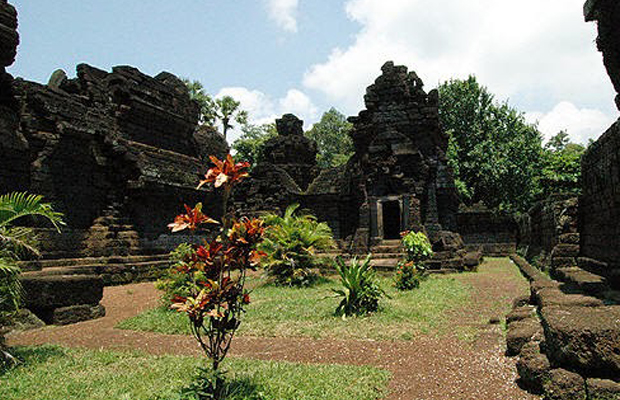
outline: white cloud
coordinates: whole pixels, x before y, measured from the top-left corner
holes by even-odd
[[[303,82],[305,87],[324,93],[329,100],[349,114],[358,112],[363,106],[364,89],[380,74],[380,67],[387,59],[406,66],[418,73],[429,89],[450,78],[463,78],[472,73],[501,100],[508,98],[523,111],[539,110],[564,101],[604,109],[613,102],[613,91],[594,43],[596,27],[583,21],[582,10],[583,0],[524,0],[517,2],[505,0],[480,0],[473,2],[457,0],[350,0],[345,4],[348,18],[359,23],[361,28],[348,48],[334,48],[326,61],[313,65],[306,71]]]
[[[274,99],[262,92],[257,90],[251,90],[244,87],[227,87],[220,90],[214,97],[219,98],[226,96],[230,96],[241,103],[240,109],[248,111],[251,124],[259,125],[267,123],[272,123],[286,113],[293,113],[304,121],[304,125],[306,129],[318,120],[318,112],[317,108],[306,94],[296,89],[290,89],[285,96],[279,99]],[[228,139],[229,143],[233,142],[239,137],[241,133],[237,128],[230,132]]]
[[[297,20],[298,0],[268,0],[267,6],[270,18],[282,29],[288,32],[295,33],[297,32]]]
[[[587,144],[589,139],[595,139],[599,136],[613,123],[613,119],[599,110],[584,108],[580,109],[573,104],[565,101],[557,104],[549,113],[533,112],[526,114],[526,119],[531,122],[538,122],[539,129],[543,134],[546,141],[562,130],[566,130],[572,142]]]
[[[279,100],[279,109],[284,113],[292,113],[303,119],[306,119],[314,121],[317,117],[318,111],[316,107],[308,96],[299,90],[292,89],[287,92],[285,97]]]

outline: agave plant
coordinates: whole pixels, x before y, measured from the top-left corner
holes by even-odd
[[[13,225],[21,218],[40,216],[53,224],[58,231],[63,223],[61,214],[53,210],[50,204],[43,202],[42,196],[25,193],[11,193],[0,196],[0,365],[14,362],[13,357],[7,352],[1,332],[13,315],[18,310],[21,298],[21,286],[18,278],[20,271],[14,262],[25,255],[33,255],[38,256],[39,252],[36,247],[36,237],[32,229],[24,227],[17,227]]]
[[[264,219],[268,228],[263,242],[259,248],[267,255],[260,264],[266,269],[268,275],[274,277],[276,284],[302,286],[312,283],[315,276],[312,272],[313,268],[318,266],[316,255],[317,251],[323,251],[334,247],[334,242],[331,230],[326,223],[318,222],[315,216],[309,214],[295,215],[300,205],[295,204],[288,206],[283,216],[270,213]]]
[[[379,286],[376,279],[375,273],[370,263],[372,254],[368,254],[362,263],[355,256],[348,265],[341,257],[337,257],[335,267],[340,277],[343,288],[339,289],[331,289],[342,299],[335,312],[335,315],[344,317],[355,315],[361,315],[374,312],[378,310],[380,298],[387,295]]]

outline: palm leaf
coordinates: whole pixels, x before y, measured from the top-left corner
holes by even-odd
[[[60,226],[65,224],[62,220],[62,214],[53,210],[51,205],[42,201],[43,197],[39,195],[31,194],[24,192],[15,192],[0,196],[0,227],[5,227],[13,223],[18,219],[28,216],[39,216],[44,218],[51,222],[58,231],[60,231]]]

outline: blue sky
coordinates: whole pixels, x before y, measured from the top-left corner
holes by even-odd
[[[108,0],[12,0],[19,13],[21,42],[16,63],[8,70],[15,75],[45,83],[53,70],[61,68],[73,76],[77,64],[84,62],[107,70],[116,65],[133,65],[151,76],[163,70],[201,81],[210,93],[217,95],[230,94],[240,100],[256,123],[268,122],[285,112],[294,112],[306,121],[306,129],[332,105],[351,116],[363,108],[362,99],[365,88],[379,75],[382,62],[393,60],[416,71],[430,89],[449,77],[463,78],[472,73],[495,94],[525,112],[531,121],[538,120],[541,131],[547,136],[566,128],[574,140],[582,142],[601,133],[618,116],[613,103],[614,93],[594,44],[596,26],[583,22],[581,0],[523,0],[519,2],[504,0],[480,0],[473,2],[458,0],[206,0],[165,1]]]

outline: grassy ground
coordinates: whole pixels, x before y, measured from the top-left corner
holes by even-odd
[[[328,282],[309,288],[300,289],[267,285],[256,287],[251,295],[252,300],[239,331],[240,335],[280,337],[297,337],[301,336],[319,338],[391,340],[409,340],[420,334],[442,334],[449,329],[449,318],[446,311],[460,307],[467,303],[471,290],[470,285],[463,283],[461,279],[434,276],[423,282],[420,288],[412,291],[400,292],[392,287],[392,281],[387,278],[381,278],[381,284],[391,298],[381,300],[382,310],[375,314],[363,317],[356,317],[343,320],[332,315],[340,299],[334,298],[330,289],[338,287],[338,282]],[[125,329],[151,331],[170,334],[188,334],[186,317],[179,313],[157,308],[121,322],[117,327]]]
[[[132,399],[178,399],[180,390],[191,382],[202,362],[199,358],[175,356],[154,356],[137,353],[68,349],[56,346],[19,347],[13,352],[24,361],[21,366],[0,374],[0,398],[4,400],[15,400]],[[236,398],[265,400],[270,399],[375,399],[383,395],[391,374],[378,368],[332,365],[309,365],[280,362],[257,361],[231,358],[223,366],[228,372],[228,376],[243,393]]]

